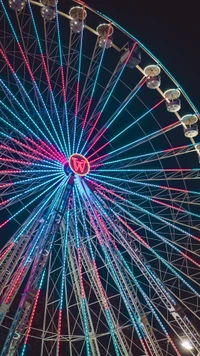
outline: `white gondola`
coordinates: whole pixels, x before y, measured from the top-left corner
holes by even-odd
[[[84,7],[77,6],[70,8],[69,14],[72,19],[70,21],[70,26],[71,30],[75,33],[80,33],[82,29],[84,26],[84,22],[87,15],[86,9],[85,11],[83,8]]]
[[[196,115],[189,114],[182,117],[182,123],[183,121],[185,125],[184,129],[184,133],[185,137],[189,138],[193,138],[197,136],[198,134],[198,127],[197,123],[198,119]]]
[[[55,7],[49,6],[43,6],[41,9],[41,14],[43,18],[47,21],[50,21],[54,19],[56,15],[56,11]]]
[[[161,84],[161,80],[160,73],[161,71],[159,66],[157,65],[150,65],[144,68],[144,74],[148,77],[146,83],[147,87],[150,89],[155,89],[159,88]]]
[[[99,36],[99,45],[102,49],[105,46],[106,49],[110,48],[112,45],[113,44],[112,37],[114,31],[113,27],[109,24],[104,24],[106,23],[99,25],[96,30],[98,32]]]
[[[15,11],[21,11],[25,6],[27,2],[27,0],[9,0],[8,5],[9,3],[9,7]]]
[[[181,108],[180,91],[176,88],[172,89],[170,89],[166,91],[165,90],[164,96],[166,100],[166,105],[167,111],[172,112],[174,113],[179,111]]]

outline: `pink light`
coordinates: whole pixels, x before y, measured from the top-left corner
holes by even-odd
[[[12,138],[12,142],[13,141],[18,144],[18,145],[27,149],[31,151],[32,152],[36,153],[37,157],[39,155],[48,159],[48,156],[45,155],[40,152],[38,151],[40,150],[36,150],[29,146],[30,145],[25,144],[14,138]],[[25,138],[28,140],[28,137]],[[40,145],[39,148],[41,148]]]
[[[158,200],[154,199],[152,199],[152,201],[161,205],[165,206],[169,208],[171,208],[178,211],[183,212],[185,212],[185,209],[179,208],[175,206],[173,206],[169,204],[167,204]]]
[[[4,52],[0,49],[0,52],[5,61],[12,73],[13,75],[15,72],[8,59]]]
[[[97,280],[99,287],[101,293],[104,306],[105,309],[108,310],[109,310],[109,309],[105,295],[105,294],[100,278],[98,271],[97,264],[96,266],[96,262],[97,261],[93,260],[94,267],[97,279]]]
[[[14,243],[13,241],[6,249],[2,254],[0,257],[0,261],[4,258],[11,249],[13,247]]]
[[[91,214],[89,211],[89,209],[87,212],[91,222],[91,224],[96,234],[98,239],[101,246],[103,245],[103,241],[99,233],[98,229],[97,229]]]
[[[90,166],[91,167],[91,171],[93,167],[94,168],[96,168],[104,165],[103,161],[102,163]],[[95,170],[96,169],[94,169],[94,170]]]
[[[27,68],[31,78],[34,83],[35,81],[35,79],[29,64],[27,59],[26,58],[26,57],[19,42],[17,42],[19,48],[22,56],[26,65]]]
[[[54,160],[55,158],[61,161],[62,160],[65,158],[64,154],[63,154],[58,151],[57,150],[53,145],[49,145],[44,142],[45,141],[40,140],[39,142],[45,147],[46,147],[46,148],[41,147],[42,151],[46,152],[46,150],[47,148],[48,150],[51,151],[47,153],[53,158],[54,157],[55,157]]]
[[[52,91],[52,89],[50,79],[47,68],[46,63],[44,57],[44,56],[41,52],[41,56],[44,69],[47,80],[48,86],[51,93]]]
[[[120,217],[121,216],[116,215],[117,219],[121,221],[137,238],[146,248],[151,249],[150,245],[143,240],[141,236],[129,226],[129,224]]]
[[[105,128],[95,140],[93,143],[93,145],[92,143],[88,150],[89,152],[92,148],[104,134],[106,132],[107,128]]]
[[[200,267],[200,264],[190,257],[183,252],[181,252],[182,255],[197,266],[198,267]],[[196,240],[200,241],[200,239],[196,238],[193,236]]]
[[[24,342],[25,346],[27,343],[28,339],[31,329],[31,328],[33,321],[34,317],[38,302],[40,293],[40,291],[42,290],[38,289],[35,300],[33,308],[31,315],[29,324],[27,330],[26,336]]]
[[[50,146],[45,143],[44,141],[40,140],[41,143],[52,152],[53,157],[55,156],[62,164],[64,159],[65,161],[66,159],[66,158],[64,154],[59,152],[53,145],[50,145]],[[46,150],[42,148],[42,150],[46,152]]]
[[[8,200],[5,200],[1,202],[0,201],[0,206],[7,204],[10,200],[11,199],[6,199]]]
[[[109,154],[105,154],[100,157],[97,157],[97,158],[91,161],[90,160],[90,165],[91,163],[103,158],[107,157]]]
[[[108,200],[113,203],[115,203],[114,199],[109,198],[111,197],[106,196],[106,194],[99,190],[97,190],[99,194],[103,196],[106,200]]]
[[[64,74],[64,70],[62,65],[60,68],[61,74],[62,87],[63,99],[65,104],[67,100],[66,97],[66,92],[65,85]]]
[[[173,347],[176,352],[178,356],[182,356],[176,346],[173,341],[169,335],[167,335],[168,338]]]
[[[177,125],[180,125],[180,121],[176,121],[176,122],[166,126],[165,127],[160,129],[161,133],[162,132],[164,131],[164,132],[170,128]]]
[[[165,101],[165,98],[162,99],[162,100],[153,106],[151,110],[153,110],[157,107],[163,102]]]
[[[100,119],[102,113],[101,111],[98,115],[97,119],[96,120],[91,129],[91,131],[90,131],[86,140],[88,143],[88,141],[92,134],[97,124],[99,119]]]
[[[191,171],[193,170],[189,168],[179,169],[175,169],[171,168],[173,169],[164,169],[161,171],[168,172],[184,172]]]
[[[183,145],[185,146],[180,146],[168,149],[162,151],[164,152],[168,152],[181,149],[188,147],[188,145]]]
[[[100,224],[103,231],[106,237],[107,241],[108,241],[112,240],[110,236],[110,234],[106,226],[104,221],[101,216],[95,208],[94,209],[94,210],[96,214],[99,224]]]
[[[159,188],[167,190],[177,191],[185,193],[189,193],[189,190],[182,189],[178,188],[173,188],[165,186],[159,186]]]
[[[124,222],[118,215],[117,218],[122,222],[124,223],[123,224],[131,230],[136,237],[137,235],[137,237],[149,250],[151,247],[135,232],[125,221]],[[181,255],[185,257],[192,262],[197,266],[200,267],[200,264],[190,257],[185,254],[184,252],[180,251]],[[102,192],[98,190],[98,192],[108,200],[112,202],[115,202],[107,196]],[[197,238],[197,237],[193,235],[192,238],[193,238],[198,241],[200,241],[200,238]],[[103,186],[102,189],[104,189]],[[119,198],[121,198],[120,195]]]
[[[24,165],[31,165],[32,163],[33,162],[19,160],[15,159],[4,158],[0,158],[0,161],[5,162],[9,162],[16,163]]]
[[[0,149],[5,149],[7,151],[13,152],[18,154],[18,155],[27,157],[32,159],[35,160],[41,161],[42,159],[37,157],[21,151],[19,151],[8,146],[0,145]]]
[[[0,184],[0,189],[12,186],[13,184],[13,182],[11,183]]]
[[[88,157],[88,159],[89,159],[96,154],[101,150],[106,147],[109,143],[110,142],[107,142],[103,145]],[[91,146],[89,149],[90,151]]]
[[[21,170],[2,170],[1,172],[0,170],[0,174],[4,175],[2,174],[9,174],[7,175],[12,174],[21,173]]]
[[[80,281],[81,291],[81,295],[84,300],[85,297],[84,287],[83,283],[82,270],[82,266],[81,255],[80,248],[78,248],[78,261],[79,269]]]
[[[15,280],[15,281],[5,301],[6,304],[9,304],[11,300],[12,296],[13,296],[16,289],[17,285],[18,284],[20,283],[20,279],[24,271],[24,266],[22,269]]]
[[[93,184],[101,189],[105,190],[106,192],[110,193],[118,198],[120,198],[120,199],[125,201],[127,200],[123,197],[122,197],[116,193],[114,191],[104,187],[104,186],[101,185],[92,180],[87,179],[89,180],[87,181],[89,181]]]
[[[45,144],[42,140],[38,141],[40,142],[40,145],[38,144],[33,140],[28,137],[26,137],[26,140],[30,142],[39,149],[38,150],[38,151],[34,149],[34,151],[38,152],[42,157],[46,157],[47,159],[49,158],[53,160],[55,160],[55,154],[54,154],[50,152],[48,152],[52,150],[50,149],[49,148],[49,146]],[[43,145],[47,148],[48,148],[48,150],[46,150],[41,146]],[[45,152],[45,154],[43,153],[41,152]]]
[[[78,105],[79,93],[80,83],[78,80],[76,90],[76,97],[75,112],[75,117],[77,117],[78,113]]]
[[[52,150],[44,141],[40,140],[40,144],[37,143],[28,137],[26,137],[26,140],[30,142],[35,146],[36,146],[38,150],[31,148],[32,151],[36,152],[43,157],[47,158],[45,159],[57,160],[61,161],[61,157],[59,153],[55,152],[57,153],[52,152]],[[43,144],[46,148],[46,149],[42,147]],[[45,152],[45,154],[43,153],[41,152]]]
[[[3,222],[0,226],[0,228],[1,228],[6,225],[9,221],[9,219],[7,219],[7,220]]]
[[[58,339],[57,346],[58,354],[57,356],[60,354],[60,340],[61,334],[62,318],[62,309],[59,310],[58,325]]]
[[[83,124],[82,128],[84,129],[86,124],[86,121],[88,116],[92,101],[92,97],[90,97],[88,104],[86,113]]]

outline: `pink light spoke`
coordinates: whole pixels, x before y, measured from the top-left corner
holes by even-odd
[[[90,146],[87,152],[89,152],[93,147],[99,140],[104,134],[106,132],[107,128],[104,128],[103,130],[94,141]],[[106,146],[108,144],[107,142]]]
[[[18,169],[14,170],[2,170],[0,171],[0,175],[5,175],[14,174],[12,175],[17,174],[22,172],[22,171]]]
[[[7,163],[16,163],[18,164],[30,166],[32,163],[33,162],[27,161],[23,160],[25,161],[15,159],[5,158],[0,158],[0,160],[3,164],[4,162]]]
[[[1,48],[0,51],[0,52],[5,61],[9,68],[13,75],[14,73],[15,75],[15,72],[8,59],[6,55],[2,50]]]
[[[109,145],[109,142],[107,142],[103,145],[88,157],[87,158],[88,160],[100,151],[104,148]]]
[[[29,158],[33,160],[40,161],[42,161],[42,158],[40,157],[34,156],[28,153],[22,152],[24,151],[19,151],[8,146],[4,145],[0,145],[0,149],[3,149],[7,151],[5,152],[12,152],[18,154],[19,156],[23,156]]]
[[[49,75],[46,64],[43,53],[41,53],[41,57],[43,66],[47,81],[50,92],[52,92],[52,88]]]
[[[34,145],[38,148],[37,150],[31,147],[30,145],[22,143],[22,142],[14,138],[12,138],[12,141],[16,143],[20,146],[26,149],[27,151],[27,149],[32,152],[36,154],[36,156],[41,156],[43,158],[48,159],[46,160],[52,159],[50,160],[55,160],[56,157],[55,156],[48,153],[48,151],[45,152],[45,154],[41,152],[40,152],[42,148],[41,149],[41,145],[39,145],[33,141],[34,140],[28,138],[27,136],[26,139],[26,140],[31,142],[32,144],[36,144]]]
[[[90,162],[90,166],[92,162],[93,163],[99,160],[100,159],[107,158],[105,157],[109,156],[109,154],[105,154],[101,156],[96,158],[97,159],[95,159],[91,161]],[[103,163],[102,162],[102,164],[103,164]]]
[[[10,199],[6,199],[6,200],[0,202],[0,206],[6,205],[9,201],[10,203]]]
[[[0,256],[0,261],[4,259],[4,258],[9,252],[13,246],[14,244],[14,242],[10,243],[10,244],[3,252]]]
[[[20,43],[19,42],[17,43],[21,53],[23,60],[24,58],[24,63],[25,63],[27,68],[32,81],[35,82],[35,79],[31,69],[28,61],[27,60],[23,50]]]
[[[84,119],[82,127],[84,130],[85,127],[89,112],[93,98],[94,97],[90,97],[88,104],[86,113]]]

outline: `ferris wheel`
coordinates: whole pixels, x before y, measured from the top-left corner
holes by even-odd
[[[68,13],[57,0],[0,0],[0,164],[0,218],[1,249],[0,254],[0,294],[1,356],[61,355],[82,356],[136,355],[141,356],[198,355],[200,351],[200,282],[199,278],[200,206],[199,173],[200,145],[198,141],[198,111],[183,89],[163,65],[144,45],[111,19],[80,1],[69,4]]]

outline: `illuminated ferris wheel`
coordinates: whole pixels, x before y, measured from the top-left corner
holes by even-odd
[[[199,173],[200,145],[197,140],[199,115],[197,110],[182,88],[162,64],[144,45],[111,19],[79,1],[72,3],[67,12],[54,0],[0,0],[0,161],[1,165],[0,176],[0,232],[2,248],[0,252],[0,292],[1,356],[51,355],[90,356],[134,355],[143,356],[189,355],[198,356],[200,348],[200,281],[199,276],[200,206]]]

